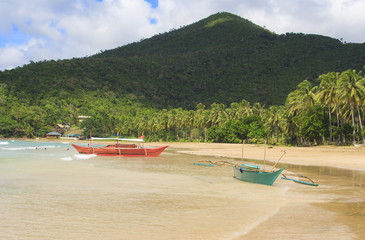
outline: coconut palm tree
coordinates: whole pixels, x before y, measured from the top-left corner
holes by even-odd
[[[253,114],[253,110],[251,106],[250,102],[247,101],[243,99],[240,103],[234,102],[230,104],[230,108],[226,109],[226,111],[228,115],[229,118],[233,120],[236,120],[244,118]]]
[[[264,104],[263,106],[261,103],[254,103],[252,107],[252,114],[256,115],[260,117],[263,117],[266,111],[265,110]]]
[[[316,87],[312,88],[312,84],[307,80],[305,80],[299,84],[298,83],[297,89],[290,93],[289,94],[286,100],[285,106],[286,106],[287,123],[286,124],[286,132],[291,138],[293,143],[296,137],[295,131],[299,128],[298,123],[294,120],[296,116],[303,112],[315,103],[315,93]],[[298,139],[295,140],[298,142]]]
[[[340,100],[344,107],[344,109],[348,109],[351,116],[351,120],[353,129],[353,142],[357,141],[356,140],[356,130],[358,129],[360,133],[363,142],[365,142],[362,133],[363,126],[362,125],[362,118],[360,108],[364,105],[365,91],[365,78],[361,76],[361,72],[358,73],[354,70],[348,70],[343,72],[342,72],[340,77],[338,81],[339,86],[339,96]],[[357,125],[356,120],[355,111],[357,111]],[[358,125],[360,129],[357,128]]]
[[[298,114],[308,107],[309,106],[314,104],[315,102],[315,95],[314,90],[315,92],[316,88],[312,88],[312,84],[308,80],[304,80],[304,81],[299,84],[298,83],[297,89],[290,93],[289,94],[286,101],[286,105],[288,108],[288,112],[290,116],[294,116]]]
[[[339,116],[338,112],[339,100],[339,95],[337,82],[340,77],[340,73],[336,72],[330,72],[332,73],[323,74],[318,77],[318,79],[320,83],[318,90],[316,94],[316,100],[320,103],[327,107],[328,110],[329,122],[330,142],[333,141],[333,137],[332,116],[332,112],[336,111],[337,123],[337,127],[339,127]]]
[[[270,106],[268,110],[266,111],[265,120],[265,126],[267,131],[271,134],[275,133],[275,139],[276,139],[275,143],[278,143],[279,141],[279,133],[282,132],[282,125],[281,127],[284,117],[284,107],[282,106]]]
[[[210,116],[210,121],[212,125],[219,125],[223,123],[228,119],[228,115],[226,111],[226,108],[224,104],[220,104],[214,103],[212,105],[211,103]]]
[[[207,140],[207,129],[209,126],[210,122],[208,117],[209,115],[209,110],[206,110],[206,106],[204,104],[200,103],[196,105],[196,111],[194,123],[194,126],[204,132],[204,142],[208,141]]]

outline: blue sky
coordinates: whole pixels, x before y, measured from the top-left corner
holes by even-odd
[[[299,32],[325,35],[348,42],[365,43],[365,34],[363,30],[365,25],[365,1],[359,0],[215,0],[72,0],[0,0],[0,7],[0,70],[9,69],[24,65],[32,61],[37,61],[89,56],[103,50],[110,49],[161,33],[193,23],[214,13],[225,11],[236,14],[270,30],[279,34],[289,32]]]

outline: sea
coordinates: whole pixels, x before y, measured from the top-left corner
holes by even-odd
[[[277,180],[272,187],[239,181],[233,178],[233,171],[231,167],[223,166],[200,166],[193,163],[206,160],[235,160],[179,153],[176,149],[169,148],[158,157],[130,157],[86,155],[78,154],[68,141],[60,142],[9,140],[0,140],[0,239],[9,240],[70,240],[74,239],[93,240],[135,240],[191,239],[195,240],[259,239],[365,239],[365,178],[363,172],[323,167],[312,167],[288,165],[283,166],[292,171],[309,175],[319,183],[318,187],[304,185],[281,179]]]

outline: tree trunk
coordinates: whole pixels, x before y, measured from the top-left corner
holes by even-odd
[[[336,115],[337,125],[338,129],[340,129],[340,125],[339,114],[338,108],[336,105]],[[341,142],[341,133],[338,133],[338,146]]]
[[[354,127],[356,127],[355,124],[354,109],[351,109],[352,124],[353,128],[353,143],[355,143],[356,128]]]
[[[362,131],[363,133],[363,128],[361,115],[360,110],[358,105],[357,108],[358,115],[360,130],[360,134],[362,141],[362,143],[365,143],[364,137]]]
[[[331,139],[328,141],[333,142],[332,131],[332,126],[331,113],[330,108],[328,108],[329,120],[329,131],[330,135],[329,139]]]

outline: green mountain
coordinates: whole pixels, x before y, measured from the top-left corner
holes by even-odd
[[[279,35],[274,33],[238,16],[228,13],[218,13],[193,24],[114,49],[101,52],[93,56],[76,59],[32,63],[13,70],[0,72],[0,84],[5,84],[22,98],[39,99],[55,96],[77,96],[78,94],[93,91],[105,96],[109,94],[120,96],[128,96],[151,106],[192,108],[198,103],[210,104],[214,102],[227,104],[245,99],[251,102],[260,102],[268,105],[284,103],[287,94],[296,88],[297,84],[305,79],[313,81],[322,73],[351,69],[362,69],[365,64],[365,44],[343,43],[339,40],[317,35],[297,33],[290,33]]]

